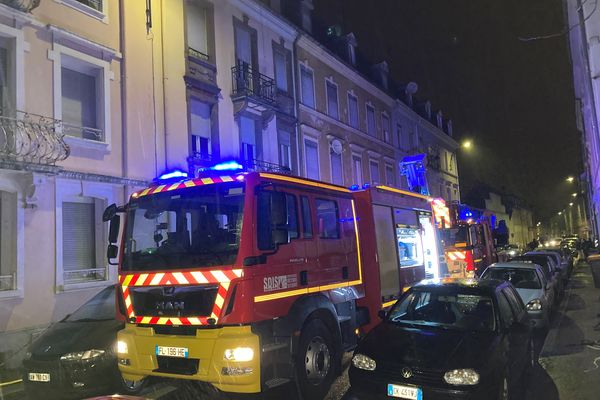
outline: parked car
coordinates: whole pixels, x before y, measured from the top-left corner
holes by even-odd
[[[531,321],[521,297],[509,282],[494,280],[476,281],[472,280],[445,279],[441,281],[423,281],[409,289],[387,313],[381,312],[382,322],[369,332],[356,348],[349,370],[350,388],[347,399],[387,399],[391,397],[409,399],[437,399],[458,398],[481,399],[508,399],[520,378],[535,362]]]
[[[549,326],[550,318],[554,302],[554,289],[548,282],[545,277],[542,268],[537,264],[513,261],[506,263],[496,263],[488,266],[480,278],[484,280],[488,279],[503,280],[510,282],[515,288],[521,297],[526,306],[527,311],[536,328],[546,328]]]
[[[547,255],[552,257],[558,270],[560,273],[560,277],[562,284],[563,288],[565,287],[568,280],[568,263],[562,258],[561,253],[545,249],[546,248],[541,248],[534,251],[525,253],[525,255],[533,255],[537,254],[542,255]]]
[[[124,323],[116,320],[115,284],[104,289],[74,312],[59,322],[54,324],[32,343],[23,364],[24,369],[23,380],[27,396],[31,399],[64,398],[81,398],[109,391],[119,391],[133,395],[142,389],[144,381],[131,382],[123,380],[118,370],[116,352],[116,332],[124,328]]]
[[[509,261],[522,262],[528,262],[536,264],[541,267],[546,279],[552,288],[553,299],[552,300],[556,306],[559,302],[564,289],[563,282],[561,278],[561,270],[559,269],[553,256],[548,254],[525,253],[524,255],[510,259]]]
[[[571,272],[574,262],[574,258],[570,251],[566,251],[566,250],[562,248],[557,246],[558,247],[548,247],[543,250],[551,252],[558,254],[561,259],[560,267],[563,268],[564,272],[563,277],[566,283]]]

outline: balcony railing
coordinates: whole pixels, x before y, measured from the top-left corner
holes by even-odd
[[[16,274],[12,273],[14,274],[8,275],[0,275],[0,291],[13,290],[16,288]]]
[[[233,96],[244,96],[253,97],[266,103],[275,104],[276,100],[276,87],[274,79],[271,78],[255,70],[250,64],[244,63],[238,63],[236,66],[232,67]]]
[[[188,55],[197,59],[209,62],[209,55],[206,54],[202,52],[191,47],[188,47]]]
[[[39,6],[41,0],[0,0],[0,4],[4,4],[8,6],[23,12],[28,13],[34,9]]]
[[[104,133],[102,129],[93,128],[89,127],[84,127],[70,124],[62,122],[62,128],[63,134],[74,137],[96,141],[103,142],[104,140]]]
[[[256,159],[252,160],[245,160],[241,162],[247,170],[262,172],[269,172],[285,174],[291,175],[292,172],[290,168],[288,167],[273,163],[268,162],[261,160]]]
[[[91,269],[69,270],[63,272],[64,283],[67,284],[79,283],[91,281],[101,281],[106,280],[106,268],[95,268]]]
[[[0,109],[0,158],[7,160],[52,165],[67,158],[70,152],[69,146],[65,143],[64,138],[65,133],[60,131],[61,121],[43,116],[17,111],[5,116]]]

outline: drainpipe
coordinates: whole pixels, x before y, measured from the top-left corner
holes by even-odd
[[[121,55],[122,56],[120,66],[120,90],[121,112],[121,133],[122,145],[121,149],[122,167],[122,173],[123,177],[128,178],[127,136],[127,103],[126,74],[126,62],[127,58],[125,54],[125,19],[124,15],[125,9],[124,0],[119,0],[119,43]],[[127,193],[123,194],[127,199]]]
[[[298,118],[299,112],[299,100],[297,94],[297,88],[296,84],[297,80],[297,64],[298,66],[296,50],[297,43],[300,38],[301,33],[297,31],[296,36],[293,42],[292,51],[292,73],[294,104],[294,116],[296,121],[295,123],[296,143],[297,141],[296,152],[296,160],[298,176],[301,176],[300,149],[301,142],[300,141],[300,131]]]

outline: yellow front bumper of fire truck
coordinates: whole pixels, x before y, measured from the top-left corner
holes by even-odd
[[[196,380],[210,383],[223,392],[250,393],[260,392],[260,352],[259,337],[251,331],[249,326],[226,327],[206,329],[197,329],[195,335],[168,335],[156,334],[153,328],[126,324],[125,328],[118,333],[118,350],[119,368],[124,378],[136,381],[148,376]]]

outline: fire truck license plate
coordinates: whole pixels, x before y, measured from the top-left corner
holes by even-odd
[[[28,375],[29,381],[44,382],[50,382],[50,374],[48,373],[29,373]]]
[[[423,400],[422,390],[420,388],[409,386],[405,386],[392,384],[388,384],[387,391],[388,396],[405,399],[416,400]]]
[[[159,356],[177,357],[182,358],[188,358],[188,348],[178,347],[162,346],[158,346],[157,344],[156,349],[156,355]]]

